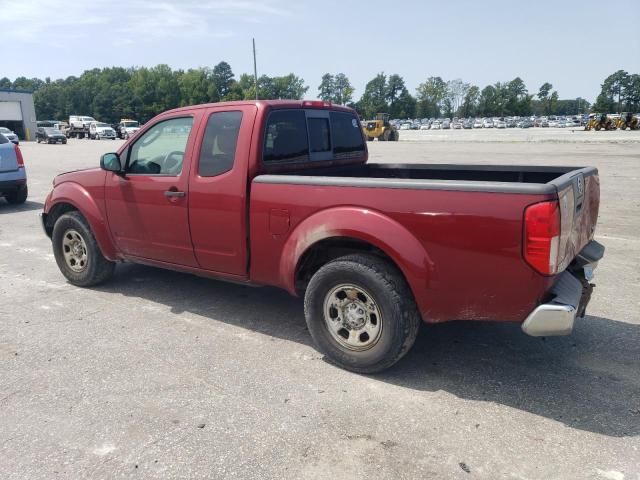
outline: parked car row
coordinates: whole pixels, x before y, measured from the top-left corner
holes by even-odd
[[[588,120],[588,115],[577,115],[573,116],[543,116],[519,117],[515,116],[507,117],[488,117],[462,118],[454,117],[453,119],[445,118],[433,118],[411,119],[404,120],[396,119],[390,120],[390,123],[400,130],[429,130],[452,129],[468,129],[491,128],[501,129],[514,128],[546,127],[569,128],[584,126]]]
[[[36,142],[57,143],[67,144],[67,138],[108,139],[116,140],[116,138],[127,139],[134,135],[140,128],[139,122],[129,119],[123,119],[117,124],[110,124],[97,121],[92,117],[87,116],[71,115],[68,123],[66,122],[53,120],[37,121]]]

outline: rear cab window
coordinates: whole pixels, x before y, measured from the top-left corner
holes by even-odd
[[[317,109],[283,109],[271,111],[266,124],[263,152],[263,161],[266,165],[284,163],[294,163],[337,160],[362,157],[366,148],[358,119],[354,113]]]

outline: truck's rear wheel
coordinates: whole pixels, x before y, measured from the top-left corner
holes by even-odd
[[[420,318],[411,292],[402,276],[395,266],[375,256],[363,254],[355,254],[339,258],[325,265],[312,278],[305,293],[305,315],[309,330],[320,351],[332,362],[345,369],[359,373],[372,373],[384,370],[397,362],[413,346],[420,324]]]
[[[83,287],[93,286],[105,281],[113,274],[115,263],[105,259],[85,218],[78,211],[73,211],[60,216],[54,225],[52,237],[53,250],[56,261],[61,272],[72,284]]]

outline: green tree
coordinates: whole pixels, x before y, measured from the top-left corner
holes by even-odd
[[[601,91],[597,98],[596,103],[594,107],[596,111],[604,113],[618,112],[622,111],[623,103],[632,82],[631,78],[627,72],[623,70],[619,70],[606,78],[601,86]]]
[[[519,76],[506,84],[506,113],[509,115],[525,116],[530,115],[532,111],[531,104],[532,96],[528,95],[528,91],[523,81]]]
[[[444,107],[447,117],[451,117],[459,113],[460,108],[464,100],[465,95],[470,87],[469,84],[465,83],[460,79],[454,79],[446,83],[446,93],[444,101]]]
[[[557,92],[550,93],[553,87],[552,83],[546,82],[540,87],[537,95],[543,107],[543,112],[547,115],[551,115],[553,110],[552,106],[553,102],[553,93],[555,93],[555,100],[557,103],[558,96]]]
[[[227,98],[231,92],[234,81],[234,74],[228,62],[222,61],[213,68],[212,77],[216,92],[216,96],[218,100],[227,100]]]
[[[386,87],[386,97],[385,99],[389,107],[388,112],[392,118],[406,118],[415,116],[416,106],[416,101],[410,94],[407,89],[404,81],[402,77],[396,74],[394,74],[389,76]]]
[[[492,116],[496,115],[497,109],[497,94],[496,89],[493,85],[489,85],[481,90],[478,107],[478,113],[482,116]]]
[[[334,97],[333,102],[342,105],[350,104],[353,100],[354,89],[351,84],[347,76],[343,73],[338,73],[334,78]]]
[[[472,117],[478,115],[478,104],[480,96],[480,88],[474,85],[469,87],[464,97],[460,112],[461,116],[466,117]]]
[[[379,73],[371,80],[366,84],[364,92],[358,104],[358,110],[367,118],[374,118],[376,113],[388,111],[388,105],[386,101],[387,95],[387,81],[385,73]]]
[[[207,68],[199,68],[197,69],[190,69],[185,72],[181,72],[178,76],[178,82],[180,94],[180,106],[194,105],[211,102],[219,101],[221,97],[219,96],[220,91],[211,71]]]
[[[325,73],[322,78],[321,83],[318,88],[319,93],[318,97],[322,100],[331,102],[342,105],[352,102],[352,98],[354,90],[345,74],[339,73],[335,76],[329,73]]]
[[[322,76],[321,82],[318,88],[319,93],[318,97],[324,101],[334,101],[335,87],[335,80],[333,75],[327,73]]]
[[[421,117],[439,117],[443,106],[443,102],[447,93],[447,86],[441,77],[429,77],[426,81],[418,86],[417,91],[417,115]]]

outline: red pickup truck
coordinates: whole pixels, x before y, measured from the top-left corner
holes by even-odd
[[[338,366],[358,372],[377,372],[397,362],[412,346],[420,324],[459,320],[488,320],[519,323],[525,333],[538,336],[569,334],[575,318],[583,316],[593,287],[589,282],[605,248],[593,240],[599,205],[599,177],[595,167],[481,166],[370,163],[358,116],[353,110],[317,101],[246,101],[191,106],[166,112],[151,120],[116,153],[104,154],[98,168],[57,175],[41,216],[44,229],[52,241],[56,261],[64,276],[74,285],[91,286],[110,278],[116,262],[130,261],[233,281],[281,287],[294,295],[303,295],[308,328],[319,349]]]

